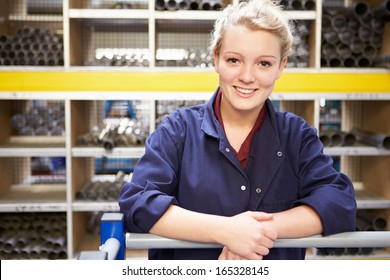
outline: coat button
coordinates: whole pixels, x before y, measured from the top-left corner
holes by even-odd
[[[256,193],[259,193],[257,194],[261,193],[262,189],[261,191],[261,188],[256,188]]]
[[[281,157],[283,154],[281,151],[278,151],[277,154],[277,156]]]
[[[241,188],[242,191],[245,191],[246,190],[246,186],[244,185],[242,185]]]
[[[227,151],[225,152],[230,152],[230,149],[228,148],[224,149]]]

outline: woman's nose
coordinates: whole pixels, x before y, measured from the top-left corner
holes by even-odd
[[[250,83],[254,81],[254,68],[249,65],[242,65],[242,66],[239,77],[240,81],[244,82],[245,83]]]

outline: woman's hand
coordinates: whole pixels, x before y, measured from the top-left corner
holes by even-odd
[[[231,217],[225,230],[225,238],[226,242],[222,243],[225,245],[219,258],[220,260],[257,259],[261,259],[270,252],[268,250],[274,246],[274,241],[277,237],[277,233],[274,229],[261,222],[272,220],[273,216],[274,215],[262,212],[254,212],[248,211],[241,214]]]
[[[224,246],[222,251],[219,257],[218,256],[218,260],[247,260],[247,259],[240,256],[236,254],[231,251],[225,246]],[[259,259],[262,259],[262,255],[261,258]]]

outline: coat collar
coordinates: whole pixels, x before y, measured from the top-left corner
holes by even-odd
[[[224,138],[224,132],[217,119],[214,112],[214,103],[220,88],[218,87],[211,98],[206,104],[204,113],[204,117],[201,125],[201,129],[208,135],[219,139]],[[267,106],[267,110],[268,114],[265,119],[265,122],[268,118],[273,129],[273,132],[278,139],[279,137],[278,132],[276,126],[275,110],[271,100],[267,99],[264,106]]]

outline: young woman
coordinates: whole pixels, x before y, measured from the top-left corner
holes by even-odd
[[[356,204],[351,181],[332,167],[332,159],[323,153],[323,147],[314,128],[310,127],[302,118],[290,113],[276,112],[268,98],[273,90],[275,82],[283,72],[293,39],[289,26],[280,9],[270,0],[254,0],[227,7],[216,22],[211,47],[214,53],[216,71],[219,75],[219,86],[210,101],[203,105],[177,110],[165,119],[147,140],[145,154],[138,162],[131,181],[123,187],[119,200],[120,209],[125,215],[127,230],[131,232],[148,232],[167,237],[202,242],[215,242],[223,245],[223,249],[171,249],[151,250],[148,255],[152,259],[304,259],[306,249],[273,248],[276,238],[294,238],[320,234],[326,235],[355,229]]]

